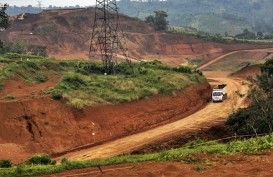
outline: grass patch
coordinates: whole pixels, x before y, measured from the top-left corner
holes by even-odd
[[[115,75],[104,75],[104,70],[101,63],[76,60],[72,61],[61,61],[50,58],[30,55],[10,53],[0,57],[0,63],[5,63],[5,67],[0,72],[0,87],[4,87],[4,80],[11,79],[20,79],[29,84],[39,84],[47,81],[52,74],[59,74],[63,75],[61,82],[54,87],[44,92],[46,94],[50,94],[54,100],[59,100],[64,99],[67,104],[77,109],[82,109],[88,106],[100,104],[116,104],[129,102],[139,100],[152,95],[163,93],[170,94],[177,90],[181,90],[188,86],[207,81],[200,71],[192,67],[185,66],[175,67],[164,65],[158,61],[134,63],[130,65],[125,62],[118,63]]]
[[[201,173],[203,171],[207,170],[207,167],[196,166],[194,169],[198,172]]]
[[[69,105],[78,109],[83,109],[84,107],[99,104],[118,104],[138,100],[161,93],[171,93],[176,90],[180,90],[190,85],[200,83],[206,80],[199,71],[189,67],[183,67],[175,68],[164,65],[157,61],[151,62],[132,63],[131,67],[126,63],[119,63],[116,75],[103,75],[102,73],[103,69],[100,63],[94,63],[88,64],[83,62],[79,64],[75,70],[65,73],[65,74],[62,80],[58,85],[46,92],[52,94],[53,98],[57,99],[64,98]]]
[[[16,99],[16,97],[12,95],[8,95],[0,99],[3,100],[12,100]]]
[[[210,154],[219,154],[226,155],[238,153],[253,154],[259,154],[259,152],[264,152],[269,149],[273,149],[273,134],[265,136],[242,140],[236,140],[226,144],[220,143],[213,141],[207,141],[197,140],[189,143],[182,147],[182,148],[165,151],[158,153],[139,155],[124,155],[101,160],[93,160],[78,162],[80,161],[70,161],[65,158],[61,160],[61,163],[56,165],[50,165],[48,162],[47,165],[34,165],[24,164],[7,169],[0,169],[0,176],[35,176],[39,175],[52,174],[67,170],[86,168],[91,167],[112,165],[119,164],[132,163],[136,163],[148,161],[161,161],[159,162],[172,161],[193,164],[205,164],[204,160],[195,158],[190,155],[197,154],[201,154],[205,153]],[[198,166],[194,169],[199,172],[207,169]]]

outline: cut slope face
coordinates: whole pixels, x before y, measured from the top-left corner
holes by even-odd
[[[0,57],[0,62],[5,65],[0,71],[0,157],[6,159],[10,159],[14,162],[20,162],[33,153],[62,153],[76,148],[80,149],[84,146],[90,146],[154,127],[180,119],[202,108],[210,98],[211,88],[205,78],[196,70],[184,67],[172,67],[163,65],[156,61],[152,62],[132,63],[130,67],[134,72],[128,73],[126,62],[120,64],[120,70],[114,75],[102,75],[103,68],[100,63],[84,61],[63,61],[29,55],[7,54]],[[92,105],[84,105],[88,101],[97,103]],[[87,70],[85,66],[90,66]]]
[[[149,128],[182,118],[198,110],[204,106],[210,98],[210,88],[209,84],[206,83],[190,87],[185,90],[174,95],[160,95],[147,99],[136,102],[113,106],[99,106],[78,111],[71,108],[57,101],[53,101],[47,97],[33,100],[2,102],[0,104],[0,149],[5,149],[10,146],[21,147],[20,154],[15,154],[16,151],[9,153],[0,153],[2,158],[10,159],[15,162],[19,162],[25,159],[29,154],[38,153],[59,153],[70,150],[77,147],[89,145],[89,146],[122,136],[145,130]]]
[[[235,72],[243,68],[252,65],[265,63],[263,62],[267,61],[265,60],[273,57],[273,49],[268,48],[270,49],[251,50],[239,51],[233,52],[225,56],[218,59],[214,62],[209,65],[209,63],[208,63],[201,67],[201,69],[206,70],[211,70],[216,71],[214,70],[228,71]]]
[[[89,9],[59,10],[45,11],[39,14],[26,14],[25,20],[21,21],[17,19],[13,20],[11,28],[4,32],[0,33],[1,39],[14,42],[21,40],[25,40],[33,44],[47,46],[49,55],[59,58],[88,58],[90,39],[92,32],[92,28],[94,20],[94,8],[87,8]],[[157,59],[161,60],[165,63],[175,65],[187,62],[189,59],[196,58],[206,59],[202,62],[204,63],[210,58],[214,58],[231,51],[246,49],[263,48],[271,47],[268,45],[233,44],[222,44],[200,40],[195,38],[154,31],[151,26],[138,19],[121,15],[120,19],[121,23],[121,27],[125,33],[126,47],[129,48],[130,57],[140,60],[140,59],[151,60]]]

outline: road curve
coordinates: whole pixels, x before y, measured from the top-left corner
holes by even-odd
[[[273,48],[268,48],[264,49],[256,49],[242,50],[230,52],[226,54],[216,58],[210,61],[199,67],[200,71],[201,70],[215,63],[220,60],[221,60],[226,57],[235,53],[242,52],[254,52],[265,51],[272,50]]]
[[[221,103],[210,103],[203,109],[187,117],[172,123],[155,128],[144,132],[135,134],[119,139],[91,148],[69,153],[63,156],[58,158],[59,159],[65,157],[71,160],[87,160],[110,157],[118,155],[123,154],[129,153],[141,147],[141,146],[149,144],[170,136],[174,134],[184,132],[186,133],[191,131],[198,130],[206,125],[208,126],[216,122],[220,122],[225,120],[231,112],[243,106],[243,102],[244,98],[241,98],[235,94],[236,90],[243,94],[247,92],[247,87],[245,84],[241,84],[241,81],[239,80],[228,78],[210,78],[212,84],[224,83],[228,85],[228,99]]]

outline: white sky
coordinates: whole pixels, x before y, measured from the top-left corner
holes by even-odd
[[[95,5],[96,0],[40,0],[42,4],[43,7],[48,7],[49,5],[56,6],[73,6],[77,5],[84,6],[90,6]],[[4,4],[6,3],[10,5],[11,6],[15,6],[13,5],[20,6],[26,6],[30,5],[34,6],[38,6],[38,0],[0,0],[0,4]]]

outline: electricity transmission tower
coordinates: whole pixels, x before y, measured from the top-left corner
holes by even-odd
[[[41,1],[37,1],[38,5],[38,8],[41,9],[42,7],[42,2]]]
[[[114,74],[115,72],[117,61],[117,52],[121,50],[126,60],[129,61],[122,43],[123,34],[120,29],[119,14],[118,9],[116,4],[116,0],[96,0],[95,15],[92,37],[91,38],[91,42],[89,56],[90,60],[93,56],[91,55],[100,55],[104,66],[104,72],[108,74]]]

